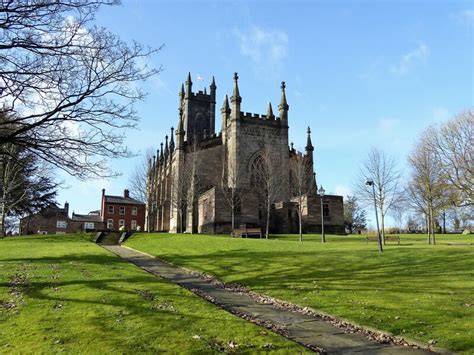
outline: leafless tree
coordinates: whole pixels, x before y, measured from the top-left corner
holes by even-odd
[[[30,1],[2,0],[0,8],[0,101],[5,112],[13,115],[14,129],[0,121],[0,140],[23,148],[53,165],[80,178],[92,176],[110,176],[114,175],[106,163],[109,158],[127,157],[132,154],[123,146],[125,132],[136,125],[138,118],[133,104],[145,96],[137,84],[160,71],[147,66],[147,58],[158,50],[143,47],[137,43],[127,44],[105,29],[93,26],[94,16],[101,6],[118,4],[115,0],[54,0]]]
[[[240,208],[241,204],[241,191],[236,187],[239,173],[235,168],[226,166],[222,174],[218,183],[218,186],[220,186],[224,197],[231,211],[231,226],[233,231],[235,228],[235,219],[236,211]]]
[[[129,178],[128,182],[130,189],[131,196],[136,199],[142,202],[146,203],[148,200],[148,190],[147,186],[149,163],[153,156],[154,151],[152,148],[148,148],[144,156],[140,159],[133,169]]]
[[[368,180],[372,180],[375,188],[375,200],[377,209],[380,216],[382,239],[385,240],[385,218],[387,213],[400,196],[401,190],[399,185],[400,179],[400,173],[397,168],[395,160],[387,155],[382,151],[376,148],[372,148],[369,152],[367,157],[363,164],[358,178],[356,182],[355,191],[358,191],[360,200],[366,203],[368,207],[374,200],[372,187],[366,184]]]
[[[427,222],[428,244],[435,243],[436,218],[439,212],[450,203],[451,200],[449,191],[450,187],[447,183],[447,175],[444,170],[440,167],[440,162],[437,158],[437,155],[430,142],[432,138],[436,133],[435,128],[431,128],[424,132],[408,158],[408,162],[410,169],[410,176],[407,191],[409,200],[413,207],[422,211],[426,216]]]
[[[307,205],[307,199],[309,194],[314,191],[315,187],[313,175],[312,163],[304,156],[298,154],[290,159],[290,187],[293,200],[297,202],[297,207],[299,227],[299,237],[300,243],[303,239],[302,234],[303,218],[303,214]]]
[[[201,162],[200,159],[200,152],[197,148],[197,141],[195,138],[192,150],[184,158],[183,164],[180,171],[174,170],[171,189],[171,196],[170,201],[172,206],[178,210],[178,219],[180,227],[180,232],[183,233],[185,229],[184,220],[186,213],[191,214],[191,218],[198,198],[203,189],[203,182],[201,177],[198,173]],[[193,229],[191,225],[190,232],[193,233]]]
[[[468,205],[472,206],[474,203],[474,108],[461,113],[449,121],[438,130],[431,129],[432,134],[427,142],[431,147],[448,182],[459,191],[459,198],[458,205]]]
[[[282,190],[282,178],[281,167],[275,163],[280,160],[277,159],[275,151],[271,147],[265,146],[252,164],[252,185],[265,212],[265,235],[268,240],[269,235],[270,217],[272,205],[277,201],[281,194]]]

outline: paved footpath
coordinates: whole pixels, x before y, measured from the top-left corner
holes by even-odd
[[[168,280],[185,288],[217,304],[224,309],[243,318],[252,319],[261,324],[272,324],[282,331],[283,335],[311,349],[319,348],[330,354],[428,354],[425,350],[379,343],[369,339],[360,334],[347,333],[327,322],[312,316],[281,309],[273,305],[259,303],[248,295],[224,289],[199,276],[191,274],[180,268],[171,265],[158,259],[135,250],[117,245],[103,245],[104,248],[124,259],[140,267],[150,273]]]

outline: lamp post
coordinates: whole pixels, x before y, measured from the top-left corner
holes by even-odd
[[[379,252],[382,253],[383,250],[381,236],[379,228],[379,224],[378,217],[375,192],[375,187],[374,183],[372,179],[368,179],[366,183],[367,186],[372,186],[373,195],[374,203],[374,208],[375,212],[377,229],[378,239]]]
[[[321,239],[322,243],[325,243],[325,239],[324,224],[324,220],[323,203],[323,199],[325,192],[325,191],[322,186],[321,186],[318,192],[320,196],[321,204],[321,229],[322,227],[321,234]]]

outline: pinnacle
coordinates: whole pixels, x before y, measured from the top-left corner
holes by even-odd
[[[268,118],[272,118],[274,116],[271,102],[269,102],[268,105],[267,112],[267,116]]]

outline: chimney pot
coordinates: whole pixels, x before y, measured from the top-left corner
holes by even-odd
[[[126,189],[124,191],[124,198],[129,198],[129,191],[130,190]]]

